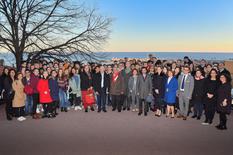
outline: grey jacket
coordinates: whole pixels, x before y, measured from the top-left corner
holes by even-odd
[[[147,75],[145,79],[144,79],[143,75],[139,75],[138,80],[139,84],[138,82],[138,87],[137,89],[139,94],[139,98],[142,99],[148,99],[146,98],[150,95],[148,94],[152,94],[152,80],[151,76]]]
[[[187,98],[191,99],[194,87],[194,80],[193,76],[189,74],[186,79],[184,85],[184,96]],[[183,74],[181,74],[178,79],[178,87],[177,94],[178,96],[181,91],[181,87],[183,78]]]
[[[129,79],[128,86],[128,96],[131,96],[132,92],[133,93],[137,94],[138,93],[138,89],[139,85],[138,87],[139,81],[139,77],[138,75],[137,80],[135,90],[133,90],[134,84],[134,78],[132,75]]]

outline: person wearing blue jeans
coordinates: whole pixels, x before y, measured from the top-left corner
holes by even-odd
[[[33,100],[33,99],[32,95],[27,95],[26,98],[25,111],[26,115],[28,115],[32,114]]]
[[[64,111],[67,112],[68,110],[67,109],[69,105],[69,103],[66,92],[64,90],[60,89],[59,90],[59,98],[61,110],[63,113]]]

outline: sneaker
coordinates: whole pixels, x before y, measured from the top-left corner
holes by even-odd
[[[26,119],[25,117],[21,117],[24,122]]]
[[[69,111],[71,108],[69,107],[65,108]]]
[[[82,107],[81,106],[77,106],[78,111],[79,110],[82,110]]]
[[[206,125],[204,126],[211,125],[207,122],[203,122],[202,125]]]
[[[75,106],[74,110],[77,111],[78,110],[78,106]]]

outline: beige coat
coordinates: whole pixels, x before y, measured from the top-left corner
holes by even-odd
[[[23,83],[17,80],[15,80],[12,85],[12,87],[15,92],[14,98],[12,104],[13,107],[16,108],[25,106],[26,96],[26,94],[24,92],[24,87]]]

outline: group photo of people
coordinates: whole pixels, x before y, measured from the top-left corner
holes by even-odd
[[[231,96],[231,74],[225,67],[224,62],[209,62],[203,59],[199,61],[192,60],[187,56],[182,59],[174,60],[161,60],[150,55],[149,58],[145,60],[125,58],[124,59],[114,60],[109,63],[84,63],[77,61],[59,60],[49,61],[43,60],[32,62],[23,62],[19,71],[9,67],[4,67],[0,77],[0,84],[1,98],[5,106],[6,119],[10,121],[16,119],[21,122],[31,118],[36,120],[38,119],[59,117],[59,113],[68,113],[72,110],[79,112],[86,112],[107,113],[108,111],[123,112],[131,112],[139,116],[146,116],[151,117],[151,113],[155,119],[164,115],[169,119],[181,119],[185,121],[189,119],[197,119],[203,125],[212,125],[214,117],[219,117],[219,124],[215,127],[220,130],[227,130],[227,117],[231,112],[232,97]]]

